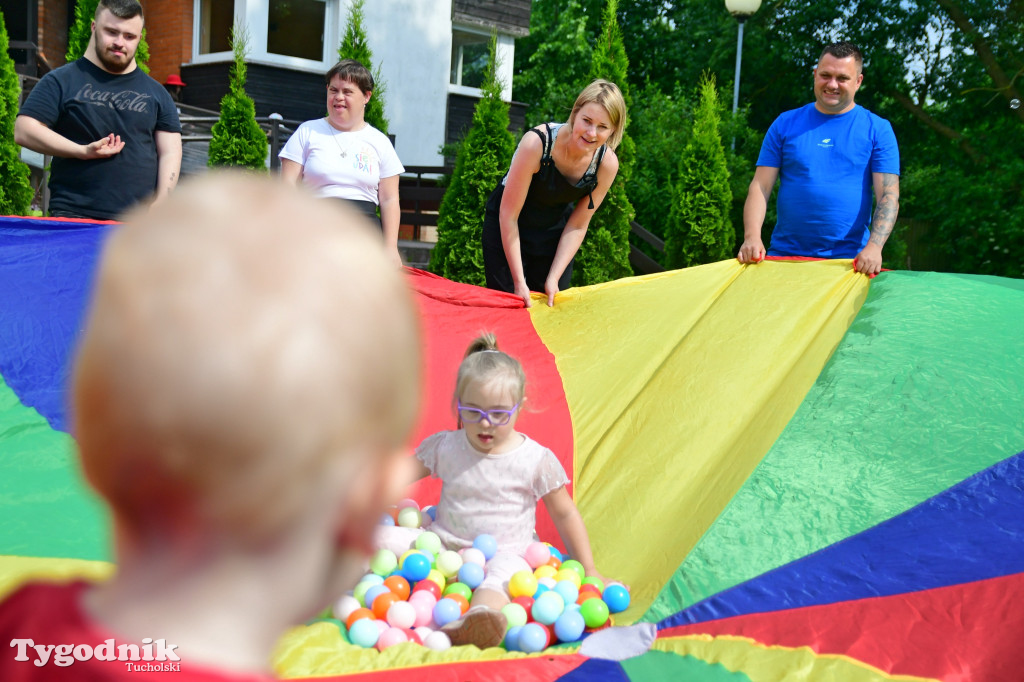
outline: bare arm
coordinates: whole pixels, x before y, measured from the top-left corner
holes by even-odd
[[[612,150],[608,149],[598,169],[598,183],[591,195],[581,198],[570,215],[559,241],[545,285],[545,292],[548,297],[548,305],[553,307],[555,295],[558,291],[558,281],[581,246],[593,215],[603,202],[617,173],[619,166],[617,157]],[[592,196],[594,208],[589,207]]]
[[[156,191],[152,205],[156,205],[165,199],[178,182],[182,157],[182,147],[181,134],[176,132],[160,131],[155,131],[154,137],[158,161],[158,171]]]
[[[582,564],[588,576],[592,575],[599,578],[604,582],[608,582],[596,571],[588,534],[582,518],[566,487],[562,487],[549,493],[542,498],[549,514],[570,555]]]
[[[84,160],[103,158],[115,155],[123,149],[124,144],[119,135],[112,134],[86,145],[76,143],[59,134],[37,119],[22,115],[17,117],[15,123],[14,137],[16,144],[45,155]]]
[[[876,203],[868,243],[855,259],[854,266],[857,271],[873,276],[880,272],[882,264],[882,249],[893,229],[898,214],[899,204],[899,176],[895,174],[874,172],[872,177]]]
[[[499,211],[499,223],[503,248],[510,270],[514,285],[514,293],[522,298],[526,307],[531,307],[531,302],[529,288],[526,284],[521,252],[518,222],[519,215],[525,201],[533,175],[539,171],[541,158],[543,151],[543,143],[537,135],[527,133],[521,141],[509,168]]]
[[[779,174],[779,169],[774,167],[758,166],[748,190],[743,216],[744,224],[744,241],[736,258],[742,263],[748,263],[759,262],[765,258],[766,252],[761,235],[768,204],[770,197]]]
[[[402,265],[401,257],[398,248],[398,239],[400,219],[399,176],[396,175],[379,180],[378,195],[385,247],[388,254],[398,266]]]
[[[288,183],[293,185],[297,184],[302,175],[303,167],[302,165],[289,159],[281,159],[281,178]]]

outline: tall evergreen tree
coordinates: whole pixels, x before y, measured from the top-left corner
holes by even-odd
[[[729,215],[732,199],[725,153],[719,130],[721,107],[714,75],[706,72],[699,83],[699,102],[694,112],[693,131],[680,159],[678,176],[674,185],[666,239],[666,265],[671,268],[687,267],[726,259],[734,254],[736,234]]]
[[[630,275],[632,271],[629,262],[629,241],[630,225],[635,213],[626,193],[626,186],[630,180],[635,159],[635,145],[627,132],[616,151],[619,162],[618,173],[604,200],[592,218],[587,234],[576,258],[571,282],[577,286],[598,283]],[[602,22],[602,31],[595,47],[590,78],[603,78],[618,85],[623,94],[628,110],[631,105],[627,78],[628,62],[616,15],[619,0],[607,0]]]
[[[68,45],[65,59],[67,63],[73,62],[84,55],[92,35],[91,25],[100,0],[78,0],[75,5],[75,20],[68,32]],[[145,73],[149,73],[148,61],[149,53],[145,28],[142,33],[135,57],[136,63]]]
[[[220,119],[212,126],[208,163],[212,167],[241,167],[265,172],[268,144],[267,136],[255,119],[255,104],[245,91],[247,75],[246,57],[248,53],[248,34],[242,27],[234,26],[231,33],[231,42],[234,59],[230,74],[229,89],[220,102]]]
[[[29,179],[30,173],[28,166],[20,160],[20,147],[14,142],[14,124],[19,108],[20,88],[14,62],[8,53],[9,39],[3,14],[0,12],[0,215],[24,215],[28,213],[33,194]]]
[[[363,10],[364,0],[354,0],[349,10],[345,34],[338,51],[338,60],[351,59],[358,61],[371,71],[374,81],[374,90],[370,101],[367,105],[364,115],[365,121],[387,135],[389,123],[386,116],[384,102],[386,87],[381,75],[380,66],[372,64],[373,56],[368,43],[367,35],[363,24],[364,16]]]
[[[452,280],[479,285],[485,284],[481,241],[484,216],[487,199],[507,169],[515,147],[515,138],[509,131],[509,105],[501,99],[502,85],[497,76],[498,68],[496,37],[492,36],[489,48],[489,59],[482,86],[483,96],[476,105],[471,126],[459,149],[452,177],[439,209],[437,243],[432,252],[429,270]]]
[[[593,51],[586,25],[586,17],[578,0],[569,0],[563,10],[559,12],[552,30],[537,29],[546,36],[529,57],[527,67],[514,79],[514,98],[529,105],[526,114],[528,127],[532,127],[546,122],[566,120],[578,94],[589,81],[588,77],[593,59]]]

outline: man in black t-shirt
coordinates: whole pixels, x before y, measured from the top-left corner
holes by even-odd
[[[182,154],[181,129],[175,104],[163,86],[143,72],[134,59],[144,24],[143,9],[136,0],[100,0],[92,25],[92,36],[83,58],[48,73],[38,83],[22,106],[15,124],[15,141],[24,147],[53,156],[49,185],[51,190],[50,215],[58,217],[114,219],[127,208],[141,201],[161,202],[178,181]]]

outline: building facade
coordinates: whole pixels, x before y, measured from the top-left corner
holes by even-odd
[[[308,120],[326,114],[326,96],[323,75],[335,62],[352,0],[144,0],[150,74],[162,83],[173,73],[186,83],[180,94],[181,103],[216,111],[227,88],[232,55],[229,41],[232,25],[243,26],[249,45],[247,92],[255,100],[257,117],[277,113],[289,120]],[[491,33],[497,34],[500,76],[506,101],[511,101],[514,38],[528,34],[531,0],[365,0],[363,10],[368,42],[386,85],[386,113],[399,155],[406,166],[442,166],[441,146],[461,136],[468,124],[477,98]],[[3,0],[5,17],[18,16],[17,28],[8,27],[14,41],[25,35],[21,53],[12,52],[22,72],[43,71],[63,64],[68,25],[73,21],[73,0]],[[513,129],[522,128],[522,107],[512,104]]]

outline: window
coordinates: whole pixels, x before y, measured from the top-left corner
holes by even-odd
[[[234,10],[234,0],[201,0],[199,15],[199,31],[198,50],[199,54],[207,54],[230,51],[230,32],[232,27]]]
[[[474,88],[478,88],[482,85],[489,55],[489,35],[476,33],[453,28],[450,84]]]
[[[339,0],[194,0],[194,48],[193,61],[198,62],[222,62],[231,57],[230,34],[236,22],[243,27],[248,37],[248,60],[290,68],[320,72],[333,62],[331,43],[338,38]]]
[[[326,0],[270,0],[269,7],[266,50],[271,54],[302,58],[320,62],[324,57],[324,33],[326,9]]]

